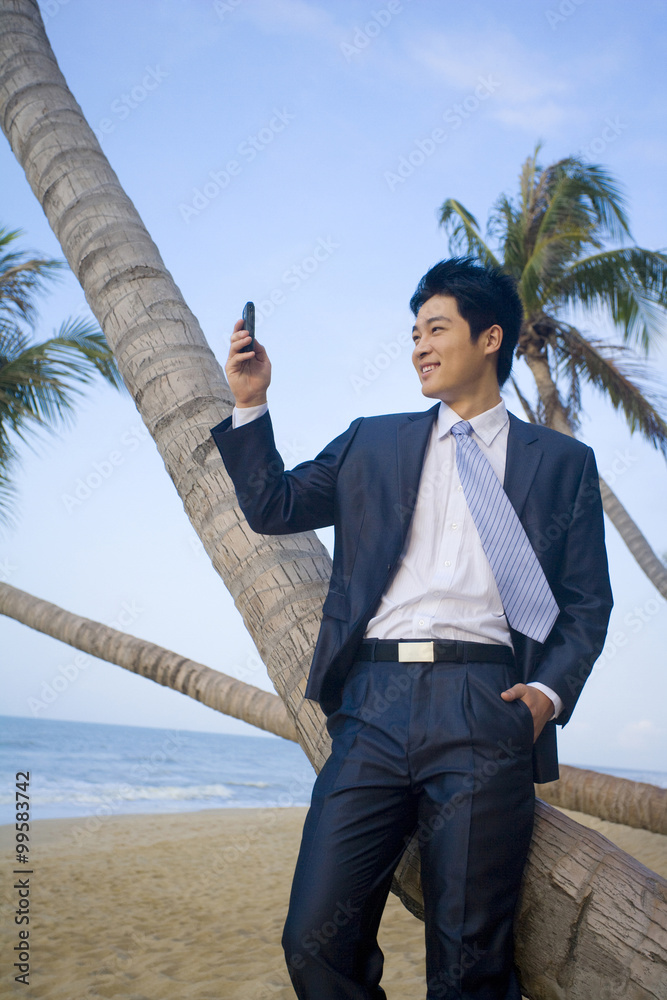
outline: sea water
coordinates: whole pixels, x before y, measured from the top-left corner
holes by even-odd
[[[309,805],[315,773],[299,745],[274,736],[224,734],[16,717],[0,717],[0,823],[14,822],[16,773],[30,772],[30,819],[134,813],[192,811],[210,808]]]
[[[295,743],[273,736],[236,735],[15,717],[0,717],[0,823],[14,822],[16,772],[30,771],[31,819],[157,812],[186,812],[210,808],[231,807],[308,806],[315,774],[302,749]],[[601,768],[596,766],[591,769],[667,788],[667,772]]]

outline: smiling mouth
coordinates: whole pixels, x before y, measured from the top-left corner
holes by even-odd
[[[432,364],[427,364],[421,368],[421,375],[425,375],[429,373],[439,367],[439,363]]]

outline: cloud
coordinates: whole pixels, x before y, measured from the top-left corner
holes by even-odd
[[[473,85],[480,74],[502,72],[506,89],[506,99],[535,101],[557,93],[571,93],[573,88],[571,81],[561,72],[551,73],[542,53],[523,47],[512,33],[505,29],[496,31],[484,38],[472,34],[435,32],[412,46],[412,56],[435,75],[460,88],[468,88]]]
[[[552,65],[553,59],[544,51],[524,47],[508,29],[495,29],[484,37],[465,33],[434,33],[410,44],[409,55],[420,69],[458,89],[472,89],[481,76],[492,74],[500,81],[500,86],[488,108],[488,115],[505,125],[531,133],[557,133],[562,126],[572,127],[573,122],[585,122],[589,118],[576,104],[581,72],[572,72],[561,64]]]
[[[238,10],[241,15],[249,19],[260,29],[270,33],[287,34],[301,34],[337,43],[341,40],[342,32],[336,25],[330,13],[317,5],[308,3],[303,0],[252,0],[251,2],[239,4]]]
[[[497,109],[494,117],[499,121],[511,127],[538,134],[548,133],[552,134],[563,123],[572,124],[572,112],[562,104],[558,104],[554,101],[547,101],[541,104],[529,104],[521,108],[517,107],[502,106]],[[502,91],[499,89],[499,96],[502,101]]]

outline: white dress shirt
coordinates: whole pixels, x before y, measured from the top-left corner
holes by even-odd
[[[382,638],[447,639],[512,645],[509,628],[493,573],[466,502],[456,466],[456,446],[450,428],[462,418],[442,401],[426,450],[417,496],[413,515],[397,570],[367,627],[366,637]],[[509,421],[504,402],[471,419],[475,440],[500,480],[504,478]]]
[[[367,626],[365,637],[385,639],[448,639],[491,643],[512,646],[511,635],[493,573],[465,500],[456,465],[456,445],[450,428],[462,418],[442,401],[426,450],[413,516],[397,570]],[[509,421],[505,405],[502,401],[494,407],[470,419],[474,439],[502,483],[504,479]],[[234,428],[258,418],[268,410],[268,403],[234,410],[231,423]],[[540,682],[529,682],[550,698],[555,706],[554,719],[562,709],[562,701],[554,691]]]

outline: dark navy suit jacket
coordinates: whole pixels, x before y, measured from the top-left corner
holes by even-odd
[[[331,525],[335,526],[333,569],[306,691],[328,715],[339,706],[343,683],[356,655],[358,645],[397,566],[414,509],[425,451],[440,403],[425,411],[356,419],[314,459],[286,472],[275,445],[269,413],[232,431],[230,417],[211,430],[251,529],[262,534],[294,533]],[[522,680],[542,681],[560,695],[564,707],[557,724],[567,723],[584,683],[603,646],[612,603],[605,546],[603,516],[596,465],[592,450],[582,443],[550,429],[526,423],[510,414],[504,487],[537,554],[561,611],[544,645],[510,630]],[[549,721],[535,744],[533,753],[534,777],[540,783],[558,778],[555,723]]]

